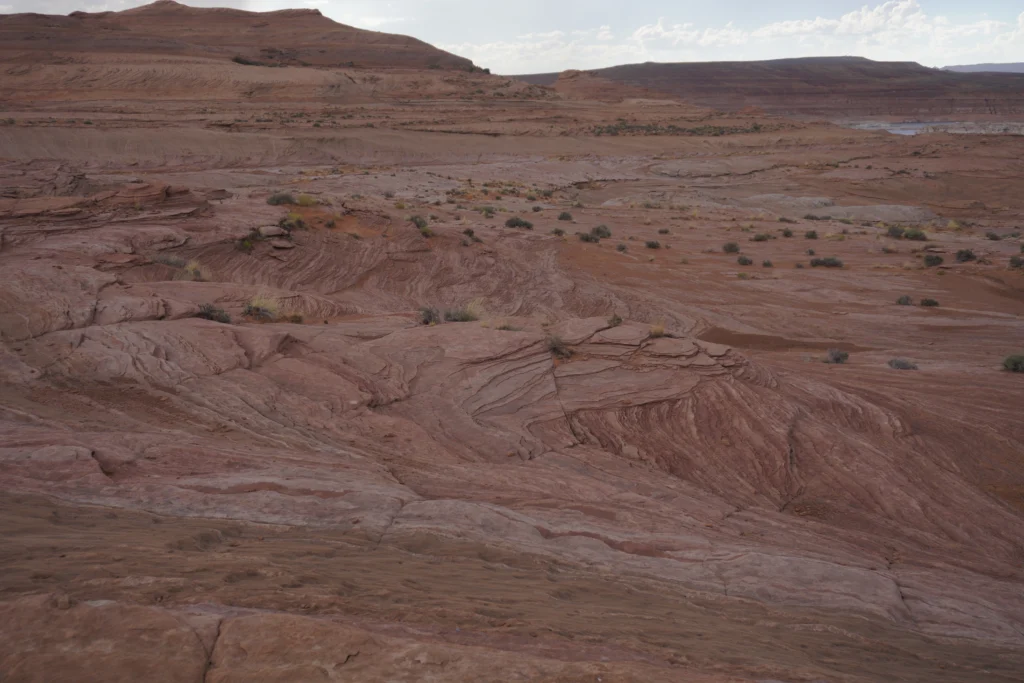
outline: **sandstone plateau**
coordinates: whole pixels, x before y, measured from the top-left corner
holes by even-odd
[[[588,74],[567,74],[576,90],[496,76],[413,39],[348,29],[309,11],[259,13],[190,8],[166,0],[121,13],[0,16],[0,680],[14,682],[527,681],[682,682],[1022,681],[1024,669],[1024,375],[1003,370],[1003,358],[1024,352],[1024,269],[1019,268],[1024,220],[1024,137],[1009,135],[893,135],[792,118],[726,93],[714,102]],[[871,90],[883,110],[887,98],[872,73],[839,77],[826,68],[801,102],[844,118],[828,88]],[[1019,99],[1018,75],[953,75],[970,90],[993,82]],[[845,364],[823,363],[831,348],[850,354]],[[894,358],[908,359],[917,371],[890,368]]]

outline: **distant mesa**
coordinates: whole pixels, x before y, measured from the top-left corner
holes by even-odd
[[[1018,114],[1024,111],[1024,73],[958,73],[954,71],[928,68],[913,62],[879,62],[860,57],[815,57],[761,61],[669,63],[648,63],[617,66],[583,72],[590,81],[589,89],[609,91],[614,84],[637,92],[658,93],[701,106],[734,111],[753,106],[773,114],[823,116],[956,116],[962,114]],[[566,94],[580,89],[581,72],[571,72],[523,75],[515,77],[530,84],[552,87]]]
[[[412,37],[365,30],[337,23],[313,9],[292,9],[268,12],[253,12],[235,9],[193,7],[169,0],[158,0],[150,4],[119,12],[74,12],[67,16],[29,13],[5,15],[0,23],[0,51],[24,53],[55,52],[160,54],[231,59],[247,64],[270,66],[343,66],[466,69],[475,68],[470,60],[451,54]]]
[[[944,70],[965,73],[983,73],[987,72],[994,73],[1024,73],[1024,63],[983,63],[985,64],[961,65],[943,67]]]

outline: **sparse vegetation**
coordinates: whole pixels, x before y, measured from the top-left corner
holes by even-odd
[[[907,306],[913,305],[913,299],[907,295],[903,295],[898,298],[896,302],[898,305]]]
[[[318,200],[310,195],[306,194],[302,194],[296,199],[296,203],[300,206],[305,207],[310,207],[318,205]]]
[[[201,304],[198,312],[197,317],[204,319],[227,324],[231,323],[230,315],[220,308],[216,307],[212,304]]]
[[[782,230],[782,234],[784,238],[790,238],[793,236],[793,232],[790,228],[786,228]]]
[[[420,215],[412,215],[408,220],[415,225],[416,228],[422,230],[428,227],[428,221]]]
[[[1012,355],[1003,360],[1003,365],[1004,369],[1010,372],[1020,373],[1024,373],[1024,355]]]
[[[650,326],[650,338],[660,338],[666,336],[666,331],[664,322],[660,321]]]
[[[279,221],[278,225],[289,233],[295,230],[305,229],[306,225],[300,214],[296,213],[290,213]]]
[[[888,237],[896,239],[902,239],[906,231],[903,227],[897,225],[889,226],[886,233]]]
[[[912,228],[905,231],[904,235],[904,239],[915,241],[927,241],[928,239],[927,235],[921,230],[917,228]]]
[[[554,335],[550,335],[547,340],[547,346],[549,351],[558,358],[565,360],[571,358],[573,352],[560,337]]]
[[[734,242],[729,242],[724,244],[722,248],[723,252],[728,254],[737,253],[741,250],[738,244]]]
[[[900,358],[893,358],[888,363],[889,367],[900,370],[917,370],[918,366],[914,363],[906,359]]]
[[[972,250],[968,249],[961,249],[956,252],[955,260],[960,263],[973,261],[976,260],[976,256]]]
[[[815,256],[816,254],[815,250],[813,249],[808,249],[807,251],[806,249],[806,254],[810,256]]]
[[[184,265],[181,270],[175,275],[174,279],[177,280],[203,282],[211,279],[211,274],[208,268],[196,260],[191,260]]]
[[[292,194],[287,192],[278,192],[270,195],[267,200],[267,203],[271,205],[292,205],[296,204],[296,200]]]
[[[186,260],[178,256],[169,254],[158,254],[151,259],[156,263],[176,268],[183,268],[186,264]]]
[[[825,362],[831,364],[843,364],[849,359],[849,352],[834,348],[827,351]]]
[[[938,301],[934,299],[929,298],[925,298],[920,301],[920,306],[927,307],[937,307],[940,305]]]
[[[512,217],[505,222],[505,226],[509,228],[521,228],[530,230],[534,227],[532,223],[519,217]]]
[[[272,321],[277,318],[279,304],[275,298],[260,294],[253,297],[244,304],[243,311],[243,315],[247,317],[262,321]]]
[[[628,248],[626,244],[624,243],[620,243],[616,246],[616,250],[623,253],[627,252]]]
[[[565,231],[563,229],[559,228],[554,228],[551,232],[551,234],[555,235],[560,237],[565,235]]]
[[[542,211],[543,210],[541,206],[534,206],[533,205],[532,210],[534,213],[538,213]]]
[[[659,241],[655,240],[649,240],[645,242],[645,247],[649,249],[660,249],[662,245],[661,245]]]
[[[842,268],[844,264],[841,260],[835,257],[827,257],[825,258],[815,258],[810,261],[810,265],[813,267]]]
[[[818,239],[818,234],[816,230],[810,230],[805,233],[805,238],[808,239]]]
[[[797,220],[786,217],[779,217],[778,220],[780,223],[795,224],[799,222]]]
[[[444,315],[444,320],[448,322],[471,322],[479,319],[479,315],[472,305],[459,308],[445,310]]]
[[[580,241],[588,243],[600,243],[600,238],[590,233],[578,233],[578,237]]]
[[[762,262],[762,266],[766,268],[773,268],[773,264],[771,260],[765,260]]]
[[[567,212],[561,212],[558,217],[558,220],[563,221],[569,221],[573,220],[571,213]]]
[[[1016,269],[1024,269],[1024,257],[1018,256],[1012,256],[1009,260],[1009,267]]]
[[[753,263],[752,259],[746,256],[738,256],[737,263],[741,266],[748,266]]]
[[[621,325],[623,321],[621,317],[617,314],[613,314],[608,320],[608,325],[611,327],[617,327]]]
[[[772,238],[766,234],[756,234],[751,240],[755,242],[763,242],[767,241]]]
[[[940,256],[932,254],[927,254],[924,258],[924,265],[927,267],[935,267],[941,265],[945,260]]]
[[[658,230],[658,234],[666,235],[670,233],[670,230],[667,228],[661,228]]]
[[[420,309],[420,320],[423,325],[435,325],[441,323],[441,315],[437,308],[431,307],[425,307]]]
[[[986,238],[993,241],[1000,241],[1003,239],[1002,236],[994,232],[990,231],[986,233]]]
[[[599,238],[609,238],[613,235],[611,231],[606,225],[602,224],[595,227],[591,229],[591,234]]]

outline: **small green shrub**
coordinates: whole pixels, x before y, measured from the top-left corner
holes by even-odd
[[[562,339],[554,335],[550,335],[547,340],[547,346],[549,351],[556,357],[564,360],[570,358],[573,354],[572,350],[568,347]]]
[[[204,319],[227,324],[231,324],[231,318],[224,310],[207,303],[200,305],[199,312],[197,313],[197,317]]]
[[[422,230],[428,227],[428,221],[420,215],[412,215],[408,220],[414,224],[418,229]]]
[[[899,305],[905,306],[909,306],[913,304],[913,301],[911,297],[907,295],[903,295],[898,298],[896,302]]]
[[[752,259],[746,256],[738,256],[737,263],[742,266],[748,266],[753,263]]]
[[[670,233],[670,230],[667,228],[661,228],[658,230],[658,234],[666,235]]]
[[[724,244],[722,248],[723,252],[728,254],[737,253],[741,250],[738,244],[734,242],[729,242]]]
[[[429,307],[423,307],[420,312],[420,316],[422,324],[427,325],[435,325],[441,323],[441,316],[437,308]]]
[[[649,249],[660,249],[661,245],[659,241],[655,240],[649,240],[645,242],[645,247]]]
[[[1020,269],[1024,268],[1024,257],[1018,256],[1012,256],[1009,260],[1009,268]]]
[[[815,256],[816,254],[815,250],[813,249],[808,249],[806,252],[807,255],[811,256]]]
[[[762,266],[766,268],[772,268],[773,266],[773,262],[769,260],[765,260],[762,262]]]
[[[154,256],[152,260],[157,263],[176,268],[183,268],[187,262],[185,259],[178,256],[167,254],[159,254]]]
[[[543,210],[542,207],[538,206],[534,206],[533,205],[532,210],[534,213],[538,213],[542,211]]]
[[[573,220],[571,213],[567,212],[561,212],[558,217],[558,220],[563,221],[569,221]]]
[[[779,217],[777,222],[791,224],[795,224],[799,221],[786,217]]]
[[[818,234],[816,230],[810,230],[805,233],[805,238],[808,239],[818,239]]]
[[[955,260],[960,263],[973,261],[976,260],[976,256],[972,250],[968,249],[961,249],[956,252]]]
[[[474,237],[475,233],[474,229],[470,228],[465,228],[467,229],[463,230],[463,234],[467,236],[468,237]]]
[[[558,236],[564,236],[565,232],[563,229],[559,228],[554,228],[551,232],[553,235]]]
[[[901,239],[904,235],[906,231],[903,227],[894,225],[888,227],[887,232],[887,236],[891,238],[897,239]]]
[[[301,230],[306,228],[306,225],[301,215],[297,213],[290,213],[278,222],[278,225],[289,233],[295,230]]]
[[[616,250],[623,253],[627,251],[628,249],[627,245],[623,243],[621,243],[616,246]]]
[[[296,204],[296,201],[292,194],[285,192],[278,192],[272,194],[268,197],[267,202],[270,205],[292,205]]]
[[[793,232],[790,228],[786,228],[782,230],[782,234],[784,238],[790,238],[793,236]]]
[[[422,237],[427,238],[432,238],[435,234],[431,229],[427,227],[422,227],[419,231]]]
[[[986,238],[993,241],[1000,241],[1003,239],[1001,235],[991,231],[986,233]]]
[[[621,317],[617,314],[613,314],[608,320],[608,325],[611,327],[617,327],[621,325],[623,321]]]
[[[815,258],[810,261],[810,266],[815,267],[842,268],[844,264],[841,260],[835,257],[827,257],[825,258]]]
[[[888,362],[889,367],[900,370],[917,370],[918,366],[909,360],[900,358],[895,358]]]
[[[937,307],[940,305],[938,301],[934,299],[929,298],[925,298],[921,300],[920,305],[924,307]]]
[[[317,205],[318,202],[317,199],[307,194],[302,194],[297,198],[296,202],[299,206],[306,207],[311,207]]]
[[[600,238],[590,233],[578,233],[578,237],[580,241],[588,243],[600,243]]]
[[[921,230],[917,228],[911,228],[913,229],[906,230],[903,236],[905,239],[915,241],[927,241],[928,239],[927,235]]]
[[[752,238],[752,241],[759,242],[764,242],[769,240],[770,236],[766,234],[757,234]]]
[[[1024,373],[1024,355],[1012,355],[1003,360],[1003,365],[1004,369],[1011,372],[1020,373]]]
[[[945,260],[940,256],[932,254],[929,254],[924,257],[924,265],[927,267],[933,267],[941,265]]]
[[[834,348],[827,351],[825,362],[831,364],[843,364],[849,359],[849,352]]]
[[[609,238],[612,236],[612,232],[606,225],[602,224],[595,227],[591,229],[591,234],[599,238]]]
[[[448,322],[470,322],[478,320],[478,315],[468,307],[460,307],[462,308],[449,309],[444,312],[444,320]]]
[[[513,217],[506,220],[505,226],[509,228],[522,228],[532,230],[534,224],[519,217]]]

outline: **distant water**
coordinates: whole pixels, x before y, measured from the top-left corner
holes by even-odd
[[[899,122],[901,123],[873,121],[845,121],[840,124],[854,129],[874,131],[885,131],[893,134],[911,136],[923,133],[989,134],[1005,134],[1024,135],[1024,122],[986,122],[982,123],[959,121]]]

